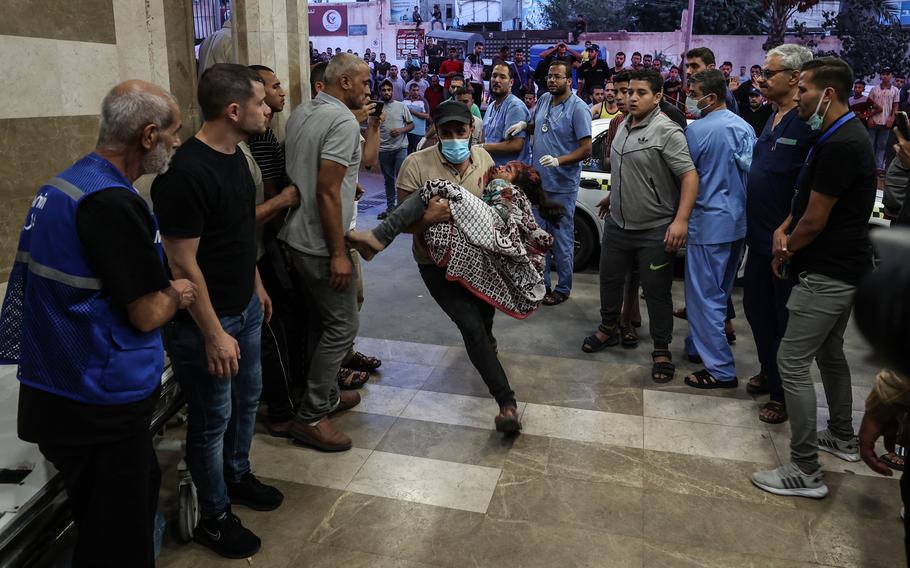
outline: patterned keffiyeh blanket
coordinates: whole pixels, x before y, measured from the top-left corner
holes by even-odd
[[[453,221],[430,226],[420,235],[436,265],[445,268],[447,280],[458,282],[473,294],[512,317],[524,319],[538,307],[546,292],[542,276],[544,257],[552,245],[553,237],[538,226],[527,198],[519,188],[501,180],[493,180],[485,189],[482,200],[459,186],[446,180],[434,180],[426,183],[418,194],[425,205],[435,196],[448,199]]]

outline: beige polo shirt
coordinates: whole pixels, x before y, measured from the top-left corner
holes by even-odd
[[[428,181],[440,179],[447,180],[463,187],[478,197],[482,196],[484,186],[483,177],[494,165],[493,159],[488,152],[479,146],[471,147],[470,164],[462,175],[443,158],[439,146],[433,146],[409,155],[402,164],[397,179],[397,190],[411,194],[422,188]],[[419,239],[414,237],[412,251],[417,264],[434,264]]]

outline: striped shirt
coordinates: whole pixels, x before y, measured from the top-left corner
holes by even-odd
[[[287,178],[285,166],[285,154],[284,149],[279,143],[276,136],[270,127],[269,127],[264,134],[251,136],[249,139],[249,146],[253,156],[261,171],[263,181],[267,181],[278,180],[282,185],[286,183]]]

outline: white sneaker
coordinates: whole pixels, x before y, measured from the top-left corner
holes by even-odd
[[[827,429],[817,432],[818,444],[819,450],[827,452],[843,460],[850,462],[859,462],[861,458],[859,453],[857,436],[853,436],[851,440],[847,441],[842,440],[836,437]]]
[[[828,495],[828,489],[824,481],[824,475],[820,467],[815,473],[809,474],[804,473],[795,463],[790,462],[773,470],[756,472],[751,475],[752,483],[761,489],[774,494],[788,496],[797,496],[820,499]]]

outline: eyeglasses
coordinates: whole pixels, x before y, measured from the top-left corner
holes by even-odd
[[[546,78],[548,80],[563,80],[567,78],[566,76],[554,75],[547,75]]]
[[[760,74],[766,79],[771,79],[776,75],[783,72],[788,71],[792,71],[795,69],[789,68],[783,68],[778,70],[762,69]]]

